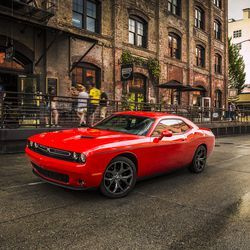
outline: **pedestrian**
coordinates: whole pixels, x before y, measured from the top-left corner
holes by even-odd
[[[87,104],[89,96],[87,92],[86,93],[86,89],[83,85],[79,84],[78,83],[76,88],[78,92],[78,96],[77,111],[77,115],[79,118],[80,119],[79,124],[80,128],[82,126],[86,126],[86,120],[87,108]]]
[[[51,99],[51,103],[50,101],[51,106],[51,110],[52,122],[52,124],[54,120],[54,126],[58,127],[59,113],[57,107],[57,103],[56,96],[52,96]]]
[[[95,116],[96,110],[99,105],[100,101],[101,91],[97,88],[95,87],[93,83],[91,83],[90,86],[90,94],[89,92],[90,102],[89,110],[90,120],[91,124],[89,125],[93,126],[95,120]]]
[[[100,117],[103,119],[105,119],[107,114],[107,107],[108,101],[108,97],[107,93],[102,89],[104,88],[101,88],[100,104]]]

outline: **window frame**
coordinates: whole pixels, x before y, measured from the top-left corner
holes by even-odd
[[[82,13],[74,10],[74,0],[73,0],[72,13],[72,25],[77,28],[79,29],[83,29],[93,33],[100,33],[101,21],[101,5],[100,1],[96,0],[81,0],[83,4],[82,4],[83,6]],[[96,16],[95,18],[87,16],[87,2],[91,2],[91,3],[95,4],[96,8]],[[81,17],[82,27],[78,27],[73,24],[73,19],[74,13],[75,13],[82,16]],[[93,31],[87,28],[87,19],[88,17],[95,20],[95,30]]]
[[[214,69],[216,74],[222,74],[222,57],[219,53],[215,53],[215,59],[214,66],[215,64],[214,68],[215,67]]]
[[[242,37],[242,30],[240,29],[241,30],[237,30],[233,31],[233,38],[238,38]]]
[[[175,133],[171,131],[173,134],[173,136],[177,136],[185,134],[189,132],[193,129],[193,127],[182,119],[181,118],[177,118],[173,117],[174,118],[164,118],[160,119],[152,129],[152,130],[149,135],[149,137],[151,137],[156,138],[160,136],[153,136],[153,134],[155,131],[157,127],[162,121],[167,120],[175,120],[180,121],[187,125],[188,127],[188,129],[184,132],[179,133]]]
[[[182,58],[182,41],[181,37],[177,34],[173,32],[169,32],[168,35],[168,53],[169,57],[179,60],[183,59]],[[174,38],[176,40],[177,48],[176,50],[173,46],[174,43],[174,41],[173,43]],[[176,56],[173,55],[176,54]],[[171,37],[171,42],[170,40]],[[170,46],[171,44],[172,46]]]
[[[167,11],[172,14],[177,16],[181,17],[182,11],[182,1],[180,0],[176,0],[176,6],[174,3],[175,0],[168,0],[167,3]],[[175,8],[175,12],[174,14],[174,10]]]
[[[205,68],[206,66],[206,51],[205,47],[199,44],[197,45],[196,46],[195,50],[196,62],[196,66],[198,67]],[[201,57],[198,57],[197,54],[197,50],[200,50]]]
[[[99,89],[101,88],[101,69],[98,67],[94,65],[84,62],[82,63],[81,63],[75,67],[72,73],[72,77],[73,81],[72,82],[72,86],[76,86],[78,83],[83,85],[88,89],[89,87],[88,80],[86,75],[88,70],[93,71],[95,71],[95,75],[96,79],[95,86],[96,87]],[[82,82],[77,82],[75,72],[76,69],[81,69],[82,71]]]
[[[217,8],[222,9],[222,0],[213,0],[213,3]]]
[[[195,6],[194,22],[194,26],[198,29],[200,29],[204,31],[205,31],[205,12],[201,7],[197,6]],[[201,17],[199,20],[198,15],[199,14],[200,14],[200,18]]]
[[[222,108],[223,98],[223,94],[221,90],[220,89],[216,89],[215,92],[215,99],[214,106],[216,109],[220,109]]]
[[[215,19],[214,22],[214,38],[217,40],[221,41],[222,39],[222,26],[221,22],[217,19]],[[216,28],[217,25],[217,30]]]
[[[146,20],[138,16],[134,15],[130,15],[128,21],[128,34],[129,32],[128,40],[129,44],[142,48],[147,48],[148,38],[148,24]],[[143,35],[138,34],[138,23],[141,24],[142,24],[143,30]],[[134,27],[135,31],[134,32],[130,30],[130,20],[134,21],[135,22],[135,26]],[[133,34],[134,38],[134,43],[131,43],[130,40],[130,34]],[[138,45],[138,37],[140,36],[142,40],[142,45]]]

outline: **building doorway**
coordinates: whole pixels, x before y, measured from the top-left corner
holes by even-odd
[[[147,77],[141,74],[136,73],[135,75],[134,73],[134,79],[129,81],[128,82],[129,96],[131,96],[135,103],[136,102],[146,102],[147,100],[147,87],[146,89],[147,83]]]
[[[200,91],[194,91],[193,94],[192,105],[198,107],[202,107],[203,105],[203,97],[204,99],[207,95],[207,92],[205,88],[202,86],[196,86],[202,90]],[[207,102],[206,103],[207,105]]]
[[[5,57],[5,49],[7,48],[0,47],[0,84],[5,91],[12,92],[22,92],[33,93],[33,90],[37,91],[38,84],[37,77],[33,76],[32,73],[32,62],[27,58],[23,55],[15,51],[12,60],[8,59],[8,61]],[[26,85],[30,85],[31,80],[30,82],[31,77],[33,79],[32,81],[33,87],[28,89],[27,90]]]

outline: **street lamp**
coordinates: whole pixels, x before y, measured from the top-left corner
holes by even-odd
[[[233,44],[237,45],[250,41],[250,39],[245,40],[244,41],[237,43],[235,43]]]

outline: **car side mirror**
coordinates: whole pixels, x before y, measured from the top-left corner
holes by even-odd
[[[173,135],[174,134],[170,131],[166,129],[167,130],[164,130],[162,131],[160,136],[158,138],[154,138],[154,142],[156,143],[163,139],[165,137],[172,137]]]

